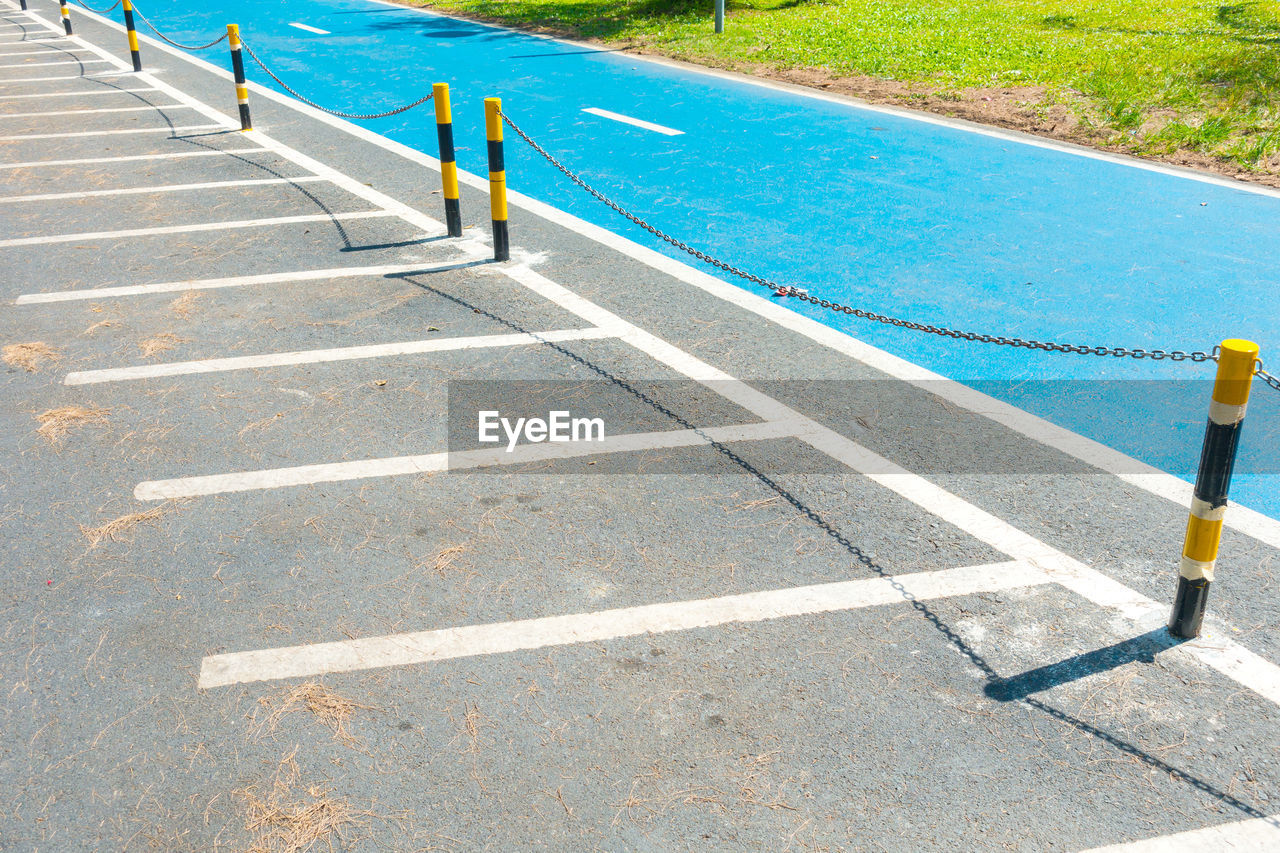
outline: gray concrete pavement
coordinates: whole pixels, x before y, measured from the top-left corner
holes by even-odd
[[[1280,621],[1273,546],[1229,530],[1213,595],[1214,643],[1174,649],[1147,613],[1116,598],[1115,582],[1164,605],[1172,594],[1185,509],[734,305],[566,227],[514,208],[515,265],[482,263],[488,199],[464,185],[465,240],[443,237],[437,174],[292,107],[257,97],[254,119],[283,149],[229,129],[0,140],[0,164],[166,154],[164,159],[0,168],[0,197],[284,178],[285,182],[81,198],[0,201],[0,343],[9,348],[0,386],[5,462],[0,479],[0,552],[7,578],[0,617],[0,850],[109,850],[314,849],[790,850],[1080,849],[1269,817],[1280,811],[1277,710]],[[445,453],[451,381],[546,380],[546,398],[606,415],[612,432],[651,435],[635,452],[461,470],[366,470],[280,487],[266,473],[239,490],[159,501],[135,496],[140,483]],[[25,82],[37,69],[0,68],[0,137],[210,124],[189,104],[175,111],[166,87],[227,112],[227,82],[153,47],[160,75]],[[433,636],[439,659],[200,687],[209,657],[494,624],[536,646],[489,652],[479,641]],[[598,322],[607,336],[264,366],[191,367],[176,375],[66,385],[70,373],[366,346],[585,329]],[[811,422],[773,438],[663,447],[653,434],[761,423],[762,403],[731,381],[707,387],[688,381],[715,369]],[[664,631],[696,601],[754,594],[771,603],[765,615]],[[789,590],[887,577],[907,587],[841,587],[846,603],[823,613]],[[24,296],[191,281],[218,285],[41,302]],[[0,50],[52,32],[5,6]],[[593,640],[532,619],[612,611]],[[118,55],[119,33],[78,13],[77,33]],[[866,477],[844,438],[905,469]],[[1232,640],[1257,656],[1249,666],[1210,665]],[[299,151],[355,181],[342,188],[290,155]],[[13,114],[108,106],[147,111],[30,117]],[[81,237],[88,233],[199,225],[176,233]],[[994,579],[1039,553],[1022,583]],[[87,60],[98,56],[79,41],[48,42]],[[365,186],[421,213],[402,217]],[[290,275],[337,267],[353,272],[306,280]],[[210,223],[286,219],[228,229]]]

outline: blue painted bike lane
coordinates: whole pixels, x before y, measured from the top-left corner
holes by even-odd
[[[167,0],[149,0],[142,9],[155,24],[177,40],[206,41],[232,21],[265,62],[290,85],[327,107],[370,113],[413,100],[441,80],[452,86],[459,165],[472,172],[485,173],[482,98],[497,95],[514,121],[584,179],[657,227],[749,271],[856,307],[950,328],[1066,343],[1153,349],[1207,350],[1224,337],[1253,338],[1274,366],[1280,361],[1280,196],[1212,183],[889,113],[365,0],[294,0],[246,4],[215,0],[193,7]],[[873,324],[787,300],[787,307],[1185,478],[1193,478],[1207,403],[1211,365],[1054,354],[964,342]],[[684,261],[697,262],[633,226],[571,184],[528,147],[508,133],[508,182],[515,189]],[[1280,394],[1256,383],[1231,497],[1280,519],[1280,470],[1273,460],[1280,440]],[[372,130],[434,155],[434,116],[428,107],[367,124]],[[682,132],[671,136],[583,111],[600,108]],[[279,89],[250,64],[249,79]],[[319,35],[290,26],[295,22],[330,32]],[[473,210],[463,220],[481,223],[488,215]],[[225,65],[225,55],[202,56]]]

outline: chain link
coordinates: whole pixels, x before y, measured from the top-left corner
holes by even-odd
[[[90,6],[82,0],[75,0],[76,3],[87,10],[96,14],[104,15],[110,12],[120,5],[121,0],[117,0],[110,6],[101,10],[96,9]]]
[[[1280,391],[1280,378],[1263,369],[1261,359],[1256,364],[1254,375],[1274,390]]]
[[[1203,362],[1217,360],[1217,353],[1153,350],[1068,344],[971,332],[907,320],[854,307],[811,295],[807,291],[757,276],[701,251],[662,231],[628,211],[592,187],[539,145],[503,113],[501,118],[518,136],[570,180],[622,216],[661,240],[711,266],[774,291],[775,295],[795,297],[821,308],[891,326],[967,341],[1062,353],[1142,359]]]
[[[343,118],[357,120],[372,120],[396,115],[405,112],[433,99],[433,92],[411,103],[385,112],[373,114],[360,114],[348,113],[330,109],[314,102],[305,97],[292,88],[271,71],[254,52],[247,42],[242,39],[242,46],[257,65],[272,79],[297,99],[314,108],[326,113]]]
[[[191,51],[201,51],[214,47],[228,38],[227,34],[223,33],[220,37],[213,41],[202,45],[188,45],[177,42],[167,36],[154,26],[135,5],[133,8],[134,13],[157,37],[171,45],[178,48]]]

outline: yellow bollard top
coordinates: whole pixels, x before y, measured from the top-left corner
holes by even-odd
[[[449,87],[447,83],[435,83],[433,86],[433,101],[434,101],[437,123],[442,124],[446,124],[451,123],[451,109],[449,93]]]
[[[237,24],[227,24],[227,32],[229,43],[229,48],[232,50],[236,50],[240,48],[240,38]]]
[[[503,141],[503,130],[501,116],[501,98],[485,98],[486,128],[487,141]]]
[[[1212,398],[1217,402],[1225,405],[1244,406],[1248,400],[1256,363],[1260,350],[1259,345],[1251,341],[1240,339],[1226,339],[1221,343],[1215,384]]]

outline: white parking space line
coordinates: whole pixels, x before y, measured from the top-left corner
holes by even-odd
[[[184,105],[176,104],[164,104],[162,105],[150,105],[110,108],[93,108],[49,111],[18,113],[0,113],[0,119],[74,115],[85,115],[109,113],[119,113],[153,111],[169,109],[190,109]]]
[[[296,22],[291,22],[289,26],[311,33],[323,35],[328,35],[332,32]]]
[[[89,59],[83,60],[73,60],[69,60],[44,62],[32,62],[9,64],[0,64],[0,69],[13,68],[26,68],[56,66],[78,66],[92,64],[111,64],[106,60]],[[6,78],[0,77],[0,83],[7,82]]]
[[[918,601],[1035,586],[1048,581],[1040,571],[1018,561],[986,565],[838,582],[696,600],[672,602],[565,615],[209,656],[203,659],[198,685],[202,689],[246,683],[422,663],[616,639],[851,610],[906,602],[905,594]]]
[[[131,76],[137,76],[134,72],[121,70],[122,71],[113,71],[97,72],[82,75],[28,78],[22,78],[0,77],[0,86],[18,83],[39,83],[84,80],[93,81],[106,78],[115,78]]]
[[[143,93],[161,91],[154,87],[142,87],[138,88],[108,88],[69,92],[30,94],[0,96],[0,102],[4,101],[38,99],[77,97],[88,97],[106,95]]]
[[[412,264],[345,267],[221,278],[188,280],[150,284],[24,294],[14,300],[14,305],[43,304],[195,290],[202,290],[356,277],[384,276],[417,273],[425,274],[470,266],[474,261],[463,261],[434,264]]]
[[[409,475],[471,468],[514,465],[605,454],[708,445],[713,442],[759,441],[790,437],[795,434],[795,423],[765,423],[607,436],[603,441],[559,443],[521,444],[509,453],[505,448],[459,451],[321,464],[142,482],[134,488],[134,497],[140,500],[158,500],[373,478]]]
[[[328,179],[314,174],[295,177],[250,179],[173,185],[164,185],[72,192],[27,195],[19,196],[0,196],[0,204],[38,202],[112,196],[146,194],[157,194],[215,189],[273,185],[324,182]]]
[[[669,136],[683,135],[684,131],[678,130],[632,117],[599,108],[591,107],[581,111],[615,121],[638,127]]]
[[[278,353],[103,369],[69,373],[63,381],[67,386],[241,370],[452,351],[507,347],[545,343],[608,338],[612,336],[609,331],[597,328],[431,339],[404,342]]]
[[[1280,848],[1280,814],[1269,817],[1234,822],[1153,838],[1089,849],[1086,853],[1205,853],[1209,851],[1230,851],[1234,853],[1273,853]]]
[[[55,167],[141,161],[189,158],[196,157],[227,156],[265,152],[270,153],[265,149],[257,147],[214,150],[174,152],[106,157],[39,161],[29,161],[14,163],[0,163],[0,170],[45,167],[51,166]]]
[[[108,240],[171,234],[240,229],[280,225],[319,222],[333,222],[390,217],[396,215],[391,212],[381,210],[328,214],[317,214],[166,226],[110,231],[72,233],[0,240],[0,248],[63,243],[104,239]]]
[[[176,136],[183,133],[212,130],[226,130],[225,126],[209,124],[179,127],[137,128],[121,130],[106,130],[37,134],[24,134],[4,136],[0,136],[0,141],[12,141],[54,139],[117,135],[143,134],[150,133],[164,133]]]
[[[56,56],[74,56],[70,52],[56,49],[39,49],[32,51],[0,52],[0,58],[19,56],[45,55]]]

